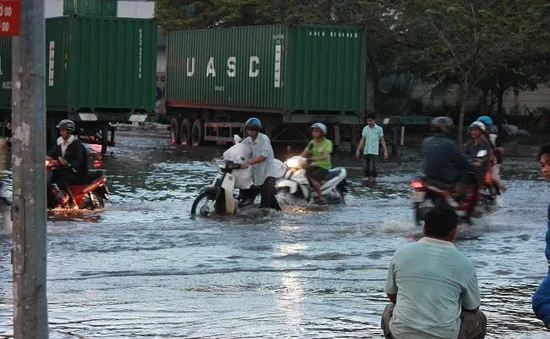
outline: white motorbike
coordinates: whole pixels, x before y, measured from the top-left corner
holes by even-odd
[[[303,199],[307,202],[311,202],[317,195],[306,175],[306,170],[308,163],[306,158],[296,156],[285,160],[286,170],[283,176],[278,182],[276,186],[278,194],[282,192],[289,194],[295,198]],[[321,191],[325,199],[328,204],[339,204],[345,202],[344,195],[347,190],[346,188],[347,184],[346,180],[347,172],[345,168],[341,167],[337,167],[330,170],[322,186]]]
[[[193,215],[198,214],[205,217],[211,216],[214,212],[218,214],[232,214],[236,213],[238,203],[238,199],[234,196],[233,192],[235,188],[236,177],[231,173],[235,170],[241,169],[241,165],[227,160],[219,160],[214,163],[220,168],[221,172],[217,175],[212,184],[203,188],[194,202],[191,209],[191,214]]]

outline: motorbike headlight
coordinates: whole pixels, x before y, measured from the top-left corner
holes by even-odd
[[[48,166],[50,162],[47,160],[46,159],[45,163],[46,168]]]
[[[294,159],[290,158],[292,159],[288,159],[286,163],[288,168],[298,168],[300,167],[300,163],[298,159]]]

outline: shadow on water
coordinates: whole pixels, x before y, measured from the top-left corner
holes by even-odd
[[[423,230],[413,224],[409,199],[409,180],[416,174],[418,163],[413,151],[407,158],[411,161],[381,163],[379,182],[373,186],[364,182],[359,161],[345,155],[336,156],[334,162],[347,167],[351,189],[345,205],[316,207],[301,205],[285,205],[282,212],[267,212],[254,209],[244,210],[238,215],[206,218],[189,216],[191,204],[199,189],[212,181],[218,170],[209,161],[224,150],[217,148],[186,149],[166,144],[165,140],[121,137],[112,155],[92,156],[92,167],[106,170],[112,195],[104,211],[95,215],[57,216],[48,222],[48,295],[52,338],[287,338],[381,338],[380,315],[387,302],[383,292],[389,262],[396,249],[420,238]],[[536,178],[537,169],[533,164],[517,160],[508,160],[504,173],[509,189],[499,210],[476,221],[474,226],[460,227],[456,246],[470,257],[476,266],[482,291],[483,307],[489,318],[489,338],[535,338],[541,327],[530,309],[530,295],[546,271],[543,258],[546,187]],[[11,335],[11,265],[8,254],[0,259],[0,337]],[[0,236],[0,250],[9,254],[10,238]],[[532,260],[534,253],[540,253],[540,260]]]

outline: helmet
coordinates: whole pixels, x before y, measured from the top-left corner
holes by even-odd
[[[448,117],[441,116],[435,118],[431,120],[430,124],[431,128],[438,132],[446,134],[450,133],[451,129],[455,126],[452,119]]]
[[[248,119],[245,124],[245,128],[251,130],[260,131],[262,127],[261,121],[257,118],[253,117],[253,118]]]
[[[316,123],[315,123],[309,128],[312,129],[316,129],[320,130],[323,134],[327,134],[327,128],[325,124],[318,122]]]
[[[74,132],[75,130],[75,124],[72,120],[66,119],[62,120],[61,120],[56,127],[56,128],[61,129],[66,129],[70,132]]]
[[[491,117],[487,116],[481,116],[475,121],[482,122],[487,127],[493,125],[493,119]]]
[[[474,121],[469,127],[469,129],[477,128],[483,132],[487,131],[486,130],[486,128],[485,124],[479,121]]]

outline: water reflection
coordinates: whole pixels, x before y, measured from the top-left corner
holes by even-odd
[[[303,316],[301,306],[304,293],[301,281],[300,280],[300,271],[288,271],[284,270],[281,279],[282,291],[277,297],[277,307],[286,314],[286,320],[287,332],[291,335],[299,335]],[[307,250],[309,246],[302,244],[281,244],[278,248],[278,252],[281,257],[293,256],[301,254]],[[287,266],[282,264],[280,260],[274,262],[275,268],[286,268]]]

